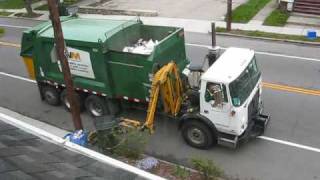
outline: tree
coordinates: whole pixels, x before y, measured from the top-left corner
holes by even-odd
[[[25,6],[27,13],[28,16],[32,16],[34,14],[32,8],[31,4],[32,6],[32,0],[24,0],[25,4]]]

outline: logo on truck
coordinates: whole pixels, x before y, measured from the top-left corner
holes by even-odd
[[[89,53],[85,51],[69,47],[67,47],[67,51],[66,56],[68,57],[68,61],[71,74],[74,75],[83,77],[88,78],[94,79],[95,77],[93,70]],[[51,52],[51,59],[53,63],[57,63],[58,67],[60,72],[62,72],[62,68],[60,60],[58,60],[56,53],[55,47],[54,46]]]
[[[77,61],[81,61],[80,54],[81,53],[75,52],[69,52],[68,54],[68,58],[71,60]]]

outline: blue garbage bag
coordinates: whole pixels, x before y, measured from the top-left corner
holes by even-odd
[[[71,142],[72,142],[81,146],[86,147],[88,143],[88,133],[82,130],[77,130],[71,133],[68,133],[64,138],[70,141]]]

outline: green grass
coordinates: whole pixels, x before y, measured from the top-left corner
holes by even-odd
[[[24,0],[1,0],[0,3],[0,9],[19,9],[24,8]],[[33,2],[36,2],[41,0],[33,0]]]
[[[78,2],[80,0],[64,0],[65,5],[68,5],[66,6],[71,5],[72,5]]]
[[[284,26],[286,23],[290,15],[290,13],[283,11],[279,9],[275,9],[266,19],[265,18],[264,25],[275,26]]]
[[[6,31],[2,28],[0,28],[0,38],[5,32]]]
[[[272,0],[249,0],[249,1],[237,7],[232,13],[232,20],[233,22],[246,23],[250,21],[265,5],[271,1]]]
[[[45,11],[48,10],[48,5],[46,4],[44,5],[43,5],[39,7],[35,8],[35,10],[41,10]]]
[[[67,6],[72,5],[78,2],[77,0],[71,0],[67,1],[69,0],[65,0],[64,4],[65,2],[65,6],[66,4]],[[40,10],[47,11],[48,9],[48,5],[46,4],[44,5],[43,5],[39,7],[35,8],[35,10]]]
[[[1,11],[0,12],[0,16],[8,16],[12,14],[11,12]]]
[[[292,35],[280,34],[274,33],[270,33],[259,31],[251,31],[237,30],[233,30],[227,33],[242,35],[256,37],[272,38],[284,40],[302,41],[311,42],[320,42],[320,38],[318,37],[317,39],[313,40],[311,40],[305,37],[306,36]],[[216,28],[216,32],[227,32],[225,28]]]

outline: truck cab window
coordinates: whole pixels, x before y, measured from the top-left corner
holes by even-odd
[[[205,95],[205,101],[208,102],[212,101],[213,100],[214,102],[214,95],[213,95],[215,88],[215,87],[219,86],[223,93],[223,96],[224,102],[228,102],[226,87],[223,83],[223,85],[217,83],[213,83],[209,82],[210,83],[207,83]]]

